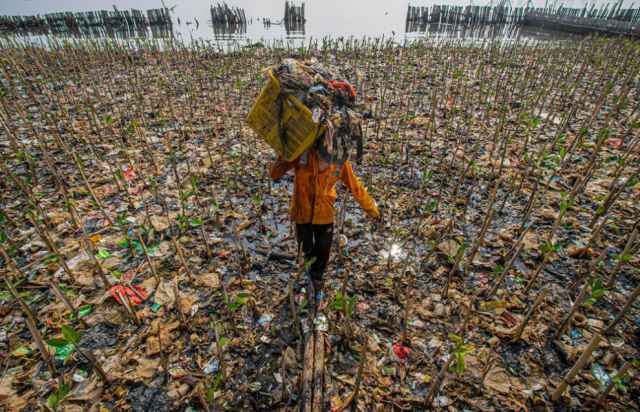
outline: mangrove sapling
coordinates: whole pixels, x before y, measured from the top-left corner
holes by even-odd
[[[468,175],[470,170],[476,165],[477,158],[479,154],[480,142],[479,139],[474,145],[471,150],[471,155],[464,168],[461,169],[462,171],[459,177],[454,180],[454,190],[452,194],[452,199],[456,200],[455,199],[459,189],[463,186]]]
[[[146,244],[144,240],[140,230],[134,230],[134,231],[139,242],[144,255],[146,261],[152,274],[158,283],[160,282],[160,278],[152,261],[147,249]],[[136,248],[131,247],[132,250]]]
[[[52,256],[54,256],[70,279],[74,282],[75,276],[67,264],[65,256],[60,253],[43,226],[40,226],[35,217],[27,214],[27,219],[31,222],[39,236],[43,240]],[[49,282],[53,292],[64,304],[67,308],[84,327],[88,327],[85,321],[79,317],[78,309],[73,307],[73,306],[64,293],[60,288],[55,276],[51,276]]]
[[[220,372],[222,377],[223,384],[229,378],[228,372],[224,358],[224,348],[230,340],[221,334],[225,331],[221,322],[220,321],[213,320],[214,325],[213,329],[215,334],[216,342],[216,349]]]
[[[103,288],[107,290],[111,288],[111,282],[106,278],[105,270],[102,265],[96,257],[96,251],[92,241],[86,237],[83,231],[81,234],[81,239],[79,240],[80,246],[84,253],[89,256],[94,266],[94,274],[97,274],[103,282]]]
[[[77,167],[86,188],[90,194],[93,200],[110,226],[114,224],[111,218],[107,212],[104,206],[98,197],[93,187],[89,181],[85,172],[84,166],[79,158],[76,154],[74,149],[71,149],[70,153]]]
[[[490,195],[489,201],[487,205],[487,211],[484,217],[481,229],[470,248],[470,250],[464,264],[464,272],[467,273],[482,243],[491,223],[495,213],[494,207],[497,195],[498,188],[501,186],[501,179],[498,179],[495,183]]]
[[[602,285],[601,279],[595,278],[591,281],[592,277],[587,277],[585,280],[583,285],[570,310],[561,322],[555,333],[554,338],[557,339],[564,333],[572,320],[578,308],[584,305],[586,306],[590,306],[606,292]],[[586,295],[588,291],[590,295]]]
[[[349,396],[341,405],[333,410],[335,412],[341,412],[345,410],[351,406],[351,410],[357,410],[357,401],[358,397],[364,374],[364,369],[367,359],[366,344],[361,344],[362,351],[360,354],[360,360],[356,375],[354,388],[353,392]]]
[[[177,241],[174,235],[171,239],[172,244],[174,248],[179,259],[180,264],[188,277],[188,278],[193,279],[193,274],[185,258],[183,250],[180,244],[178,239]]]
[[[11,149],[13,153],[17,153],[21,151],[22,146],[18,140],[15,135],[9,127],[5,118],[8,118],[8,111],[5,108],[4,112],[7,113],[6,115],[0,110],[0,123],[5,131],[5,132],[9,139],[9,144]],[[5,103],[3,98],[5,93],[4,89],[0,88],[0,101],[4,107]]]
[[[26,322],[33,339],[41,354],[41,356],[46,365],[52,377],[58,376],[57,370],[41,334],[37,326],[36,317],[31,309],[15,289],[10,278],[7,274],[4,274],[3,279],[8,290],[14,300],[18,302],[22,311],[26,317]],[[24,278],[24,275],[15,264],[13,260],[7,253],[5,249],[0,244],[0,254],[1,254],[6,266],[13,272],[16,277]],[[62,375],[59,376],[60,382],[62,382]]]
[[[534,302],[529,309],[524,318],[519,325],[515,331],[513,339],[517,341],[520,339],[523,332],[525,328],[532,316],[535,311],[540,305],[543,301],[548,291],[548,288],[543,288],[538,294]]]
[[[133,308],[133,305],[127,293],[123,293],[120,288],[115,288],[114,291],[122,305],[124,306],[126,315],[130,318],[135,325],[140,325],[141,321],[136,314]],[[135,292],[137,290],[134,288],[130,289]]]
[[[459,266],[467,246],[466,242],[462,242],[464,243],[458,245],[457,251],[454,257],[448,256],[449,261],[451,262],[452,266],[447,275],[445,283],[441,292],[441,298],[446,301],[448,298],[448,294],[449,286],[455,273],[457,273]]]
[[[563,139],[572,119],[577,114],[577,108],[573,107],[570,111],[566,113],[561,123],[561,126],[557,129],[553,139],[549,144],[543,143],[535,155],[528,157],[527,164],[523,173],[521,173],[521,180],[516,191],[520,191],[525,180],[526,180],[532,175],[537,176],[541,165],[546,156],[554,151],[558,143]],[[545,130],[547,123],[542,128],[538,128],[538,132],[537,137],[541,136]],[[537,123],[534,119],[533,121]]]
[[[627,300],[624,305],[616,316],[609,324],[604,331],[604,335],[611,335],[615,330],[616,325],[626,316],[627,316],[631,308],[635,301],[640,295],[640,286],[638,286],[632,292]]]
[[[582,141],[590,129],[607,97],[613,86],[614,82],[608,82],[603,92],[595,105],[591,115],[586,123],[579,130],[579,132],[571,142],[567,150],[564,159],[560,165],[560,170],[564,170],[568,165],[572,158],[574,150],[582,145]],[[600,129],[599,135],[606,129]],[[607,119],[609,116],[610,112],[607,112]],[[597,154],[596,149],[592,153]]]
[[[200,180],[197,176],[193,175],[189,169],[189,179],[191,186],[191,193],[193,193],[194,198],[197,210],[200,215],[190,219],[191,226],[197,226],[199,230],[207,255],[207,257],[212,258],[212,253],[211,249],[209,246],[204,226],[205,226],[205,219],[206,215],[200,198],[198,184]]]
[[[607,214],[612,206],[623,192],[626,189],[635,185],[640,177],[640,169],[639,169],[622,182],[616,183],[616,177],[613,181],[606,198],[602,202],[597,208],[588,227],[593,228],[599,219]]]
[[[574,365],[566,374],[551,396],[552,401],[557,402],[578,373],[582,370],[589,360],[593,351],[596,349],[601,339],[601,335],[596,333],[593,337],[588,345]]]
[[[525,229],[525,230],[520,236],[517,242],[512,248],[506,256],[511,256],[504,267],[503,267],[498,276],[495,280],[492,287],[489,291],[486,296],[490,298],[494,295],[511,269],[515,261],[518,257],[523,247],[525,238],[528,233],[530,226]]]
[[[99,362],[91,352],[80,348],[79,344],[80,344],[81,337],[79,333],[69,326],[63,324],[61,326],[61,330],[63,337],[53,340],[56,345],[51,346],[62,346],[66,344],[71,344],[76,352],[77,352],[91,364],[93,368],[97,371],[98,375],[105,385],[109,385],[109,380],[105,372]],[[50,340],[48,344],[52,345],[52,340]]]
[[[43,221],[48,228],[53,226],[47,217],[47,214],[45,213],[40,205],[40,202],[35,195],[29,186],[25,184],[19,176],[17,176],[11,172],[5,163],[6,159],[3,154],[0,163],[0,169],[4,174],[9,176],[14,183],[24,195],[28,203],[30,203],[31,207],[37,210],[40,215],[43,219]]]
[[[402,324],[402,328],[401,343],[403,344],[408,341],[409,317],[410,316],[411,304],[414,298],[414,291],[410,287],[407,291],[406,296],[404,303],[403,317]]]
[[[435,378],[432,382],[426,395],[424,404],[427,409],[432,409],[433,403],[443,384],[447,373],[450,367],[454,360],[454,356],[449,355],[443,363],[438,373]]]
[[[633,250],[635,246],[634,244],[638,238],[639,234],[638,224],[637,223],[632,232],[629,236],[623,250],[616,258],[616,265],[612,270],[608,277],[607,284],[609,288],[613,286],[617,277],[618,273],[624,264],[630,262],[634,252]]]

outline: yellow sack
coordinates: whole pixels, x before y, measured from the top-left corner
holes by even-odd
[[[281,156],[286,160],[290,161],[298,157],[309,147],[324,130],[319,124],[313,121],[312,113],[297,97],[289,95],[280,96],[280,82],[274,74],[272,69],[268,73],[269,78],[253,106],[247,118],[247,125],[261,137]]]

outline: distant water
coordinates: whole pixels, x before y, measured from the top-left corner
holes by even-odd
[[[214,29],[211,24],[210,7],[212,0],[164,0],[165,6],[172,8],[173,34],[188,42],[191,39],[205,40],[221,42],[237,41],[243,43],[261,41],[288,40],[294,43],[327,37],[394,37],[398,42],[422,37],[443,35],[458,37],[464,37],[490,34],[494,35],[511,36],[519,35],[526,38],[541,39],[552,39],[568,37],[564,34],[529,28],[510,28],[498,27],[473,32],[432,25],[424,31],[405,33],[405,19],[408,1],[382,0],[305,0],[306,22],[302,30],[288,33],[283,25],[264,25],[262,19],[267,18],[277,22],[283,18],[285,0],[228,0],[227,5],[243,7],[248,23],[245,29],[235,33],[225,33]],[[135,8],[144,12],[148,9],[163,7],[160,0],[8,0],[0,2],[0,15],[29,15],[68,11],[75,12],[80,11],[113,10],[114,5],[121,10]],[[468,5],[468,1],[453,0],[434,3]],[[411,4],[417,6],[427,6],[435,2],[412,1]],[[519,6],[520,2],[512,1],[513,6]],[[121,34],[117,37],[126,37],[132,34]],[[538,1],[540,7],[544,5],[543,1]],[[480,5],[481,1],[473,4]]]

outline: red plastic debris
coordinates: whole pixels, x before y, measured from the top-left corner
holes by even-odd
[[[395,354],[401,361],[405,361],[409,356],[411,352],[411,349],[405,346],[400,343],[394,343],[393,346],[393,350]]]
[[[364,302],[360,302],[356,305],[356,309],[358,313],[362,313],[366,312],[369,308],[370,306],[368,303]]]
[[[338,90],[344,90],[348,92],[352,97],[356,97],[356,90],[354,86],[347,82],[343,81],[333,80],[329,80],[328,83],[331,88]]]
[[[231,251],[227,250],[222,250],[218,252],[215,254],[219,257],[226,257],[230,255],[231,253]]]
[[[128,296],[129,300],[133,305],[137,305],[142,303],[148,296],[148,294],[145,289],[137,285],[133,285],[132,287],[120,285],[115,285],[109,291],[114,298],[119,304],[123,304],[119,296]]]
[[[124,179],[128,182],[132,181],[135,177],[136,176],[135,171],[133,168],[129,167],[127,167],[123,172]]]
[[[608,145],[614,148],[619,148],[622,146],[623,142],[623,140],[618,138],[609,138],[607,141]]]

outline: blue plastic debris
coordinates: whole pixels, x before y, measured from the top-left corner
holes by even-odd
[[[593,376],[600,384],[601,388],[604,388],[610,383],[611,379],[610,377],[605,370],[601,365],[597,363],[593,363],[591,370]]]

